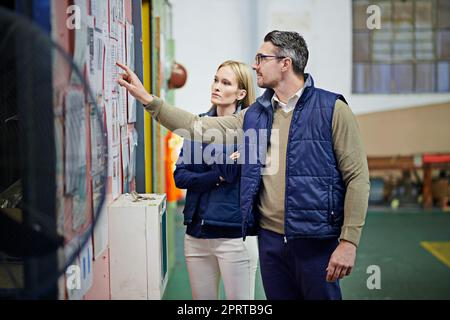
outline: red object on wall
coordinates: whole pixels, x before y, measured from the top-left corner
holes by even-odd
[[[423,163],[450,163],[450,154],[425,154],[423,157]]]
[[[169,81],[168,85],[169,89],[176,89],[180,88],[184,86],[187,80],[187,72],[184,66],[178,63],[174,63]]]

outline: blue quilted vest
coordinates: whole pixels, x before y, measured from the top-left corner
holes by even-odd
[[[314,87],[312,76],[305,74],[305,85],[302,95],[295,107],[289,131],[286,159],[279,159],[286,162],[285,213],[285,238],[333,238],[339,236],[343,222],[344,201],[346,189],[339,170],[333,148],[332,131],[332,122],[335,103],[337,99],[345,100],[343,96]],[[273,108],[271,102],[274,91],[268,88],[263,95],[249,108],[245,115],[243,128],[246,133],[248,129],[265,129],[263,134],[259,134],[256,140],[244,139],[244,147],[247,155],[254,154],[258,161],[242,165],[240,204],[243,217],[243,235],[253,235],[257,234],[259,215],[256,208],[262,178],[261,174],[267,149],[270,139],[273,120]]]

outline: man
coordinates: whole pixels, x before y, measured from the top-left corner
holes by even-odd
[[[125,87],[142,103],[155,119],[170,130],[187,129],[192,137],[200,124],[200,130],[217,129],[225,135],[227,129],[267,130],[267,149],[258,150],[258,160],[254,164],[243,162],[241,180],[241,204],[244,237],[257,226],[261,273],[267,299],[342,299],[338,280],[351,273],[354,263],[367,209],[369,189],[369,177],[366,157],[355,117],[341,95],[315,88],[311,75],[303,73],[308,59],[308,50],[304,39],[296,32],[273,31],[267,34],[256,56],[253,68],[257,73],[257,86],[268,89],[252,106],[233,116],[201,119],[183,110],[167,105],[161,100],[148,94],[137,77],[125,66],[119,65],[127,72],[120,77],[119,84]],[[268,173],[271,165],[278,160],[278,170]]]

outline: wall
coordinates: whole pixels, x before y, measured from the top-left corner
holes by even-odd
[[[382,95],[356,95],[351,93],[352,77],[352,0],[286,0],[282,1],[272,0],[260,0],[258,4],[258,29],[262,31],[258,35],[258,39],[263,39],[264,35],[271,30],[276,29],[296,31],[303,35],[309,47],[310,57],[306,71],[312,74],[317,86],[344,94],[353,111],[358,114],[401,108],[406,108],[450,101],[450,94],[416,94]]]
[[[352,0],[240,0],[222,1],[192,0],[188,1],[174,0],[174,37],[177,43],[177,58],[188,68],[189,76],[187,85],[177,93],[178,104],[182,107],[196,113],[203,111],[209,106],[209,93],[210,83],[216,68],[223,60],[231,58],[251,62],[266,33],[274,29],[296,31],[303,35],[309,47],[310,57],[306,71],[312,74],[317,86],[344,94],[354,112],[358,114],[439,103],[450,101],[450,94],[413,94],[391,95],[355,95],[351,93],[352,75]]]
[[[52,0],[52,39],[65,50],[78,66],[91,89],[96,105],[102,114],[103,125],[108,135],[108,159],[105,165],[109,167],[107,181],[107,193],[103,209],[91,237],[89,234],[88,244],[83,251],[90,250],[87,256],[83,256],[83,275],[87,268],[87,276],[83,277],[81,290],[68,291],[64,298],[64,286],[60,286],[61,298],[78,299],[110,299],[109,270],[109,252],[108,223],[106,205],[116,199],[120,194],[134,190],[135,186],[134,179],[124,181],[124,176],[128,175],[130,167],[124,165],[126,159],[130,159],[131,144],[130,137],[134,129],[135,120],[128,117],[131,110],[135,110],[135,106],[128,106],[128,97],[125,90],[116,85],[114,79],[115,61],[129,64],[127,58],[133,52],[126,50],[126,22],[132,23],[132,11],[131,0],[95,0],[97,4],[106,5],[104,15],[99,12],[96,21],[92,16],[94,0],[78,0],[74,2],[81,8],[81,22],[80,29],[70,29],[66,27],[67,16],[66,11],[72,1]],[[84,107],[77,104],[72,109],[68,108],[67,97],[69,92],[82,90],[84,88],[71,75],[71,69],[59,59],[56,63],[57,68],[54,73],[54,83],[55,105],[62,109],[54,123],[60,123],[60,136],[65,137],[58,149],[63,151],[71,140],[75,141],[68,129],[67,121],[68,115],[86,111],[86,116],[82,126],[86,126],[85,144],[80,144],[77,151],[87,159],[86,172],[87,189],[85,198],[76,202],[76,196],[61,187],[67,183],[67,176],[57,181],[58,190],[57,197],[64,204],[59,207],[58,216],[63,216],[63,230],[66,242],[66,248],[70,245],[79,246],[90,228],[96,203],[94,184],[94,164],[96,145],[91,144],[91,136],[95,138],[93,124],[90,120],[90,112],[93,102],[82,100]],[[113,22],[118,28],[115,36],[107,26],[112,26],[113,21],[110,9],[112,2],[124,4],[123,9],[116,12],[123,12],[123,21],[117,15]],[[73,225],[72,218],[75,214],[75,207],[77,203],[85,204],[85,209],[76,215],[85,217],[85,223],[80,227]],[[61,152],[57,158],[66,166],[68,162],[67,154]],[[92,21],[92,34],[96,36],[89,42],[88,33],[89,21]],[[113,45],[120,49],[120,42],[124,48],[123,55],[118,50],[112,54]],[[113,176],[117,176],[117,188],[114,187]],[[90,58],[89,52],[100,53]],[[88,43],[94,43],[93,48],[89,49]],[[119,36],[122,28],[124,37]],[[84,269],[86,260],[88,267]],[[81,265],[80,261],[74,263]],[[89,61],[94,61],[90,66]]]
[[[450,114],[450,103],[445,103],[419,107],[387,111],[361,115],[357,117],[368,156],[410,155],[426,153],[450,153],[450,128],[449,124]]]
[[[171,0],[173,11],[173,34],[176,44],[176,53],[177,61],[185,66],[188,72],[188,77],[186,85],[175,93],[178,106],[196,114],[204,112],[210,107],[210,87],[218,66],[223,62],[230,59],[251,63],[257,48],[257,42],[254,33],[256,17],[254,13],[255,0],[244,1],[240,0],[215,1],[207,0]]]

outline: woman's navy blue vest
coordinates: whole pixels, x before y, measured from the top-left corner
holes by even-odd
[[[345,100],[343,96],[314,87],[313,78],[305,73],[305,86],[302,94],[294,110],[288,136],[286,159],[279,159],[286,162],[285,209],[285,237],[290,238],[333,238],[339,236],[343,222],[344,201],[346,189],[339,170],[333,148],[332,129],[332,123],[334,108],[337,99]],[[271,102],[274,91],[268,88],[265,93],[252,105],[246,113],[243,126],[244,132],[250,129],[263,130],[256,140],[244,139],[244,147],[248,158],[252,151],[257,159],[251,163],[242,164],[240,204],[243,217],[243,235],[253,235],[257,233],[259,217],[256,207],[262,178],[261,174],[264,167],[264,160],[270,139],[273,120],[273,108]]]
[[[183,147],[180,154],[174,174],[174,179],[177,187],[187,189],[184,211],[184,223],[187,225],[192,224],[195,213],[200,220],[202,225],[220,227],[236,228],[238,231],[242,224],[241,214],[239,206],[239,184],[240,166],[231,161],[228,157],[237,149],[237,145],[217,145],[184,140]],[[200,114],[201,117],[205,116],[209,116],[213,117],[217,116],[216,109],[214,108],[207,113]],[[216,185],[219,181],[219,175],[225,178],[226,182]],[[211,153],[203,152],[206,147],[211,148]],[[199,155],[200,163],[195,163],[196,158],[195,154]],[[221,156],[223,161],[218,161]],[[239,107],[236,112],[240,111]],[[231,235],[222,236],[227,237]]]

